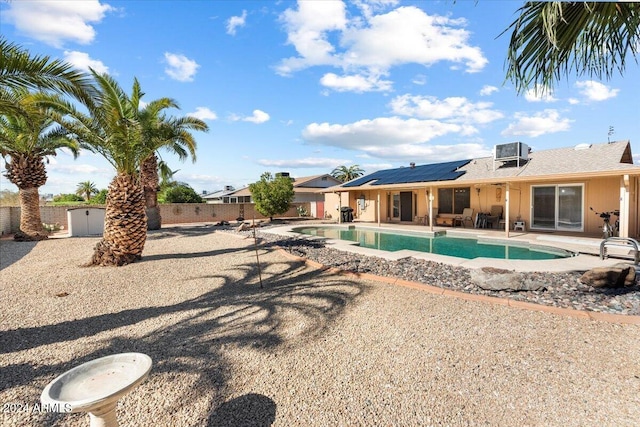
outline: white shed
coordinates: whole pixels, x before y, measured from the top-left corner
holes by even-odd
[[[69,234],[70,237],[83,236],[102,235],[104,230],[105,210],[104,208],[98,208],[93,207],[89,208],[75,208],[67,210],[67,219]]]

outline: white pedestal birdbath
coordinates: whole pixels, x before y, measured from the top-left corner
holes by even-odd
[[[55,379],[46,386],[41,395],[41,403],[59,411],[76,412],[88,412],[90,416],[90,427],[118,427],[118,422],[116,416],[116,406],[119,399],[141,383],[148,375],[151,369],[152,361],[150,357],[141,353],[123,353],[104,357],[85,363],[66,372]]]

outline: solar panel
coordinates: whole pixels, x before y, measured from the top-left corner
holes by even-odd
[[[417,166],[413,168],[400,168],[378,171],[344,185],[346,187],[356,187],[369,182],[373,185],[386,185],[406,183],[426,182],[455,180],[465,172],[460,171],[456,171],[456,169],[468,163],[471,160],[456,161],[436,164]]]
[[[454,180],[464,174],[464,171],[457,171],[458,168],[470,162],[470,160],[455,161],[435,164],[417,166],[413,168],[407,167],[392,169],[378,171],[355,180],[343,185],[345,187],[356,187],[371,182],[371,185],[387,185],[407,183],[445,181]]]

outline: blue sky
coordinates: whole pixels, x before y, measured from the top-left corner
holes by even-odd
[[[170,111],[175,115],[193,115],[206,121],[211,131],[194,133],[198,142],[197,161],[182,163],[166,152],[161,155],[177,173],[175,179],[189,183],[197,192],[218,190],[228,184],[240,188],[259,179],[263,172],[287,171],[296,177],[327,173],[337,166],[357,164],[367,172],[406,165],[431,163],[490,155],[493,145],[520,140],[536,150],[607,141],[610,125],[615,129],[611,140],[631,139],[635,156],[640,154],[639,66],[631,59],[624,77],[616,75],[609,81],[598,81],[582,75],[561,81],[554,90],[517,95],[511,82],[505,80],[505,61],[509,35],[498,36],[513,21],[522,1],[407,1],[385,0],[333,1],[181,1],[15,0],[0,3],[1,35],[36,54],[47,55],[113,75],[129,94],[134,77],[139,79],[147,101],[166,96],[177,100],[182,109]],[[89,180],[104,189],[116,173],[106,161],[86,151],[76,160],[64,151],[49,161],[47,184],[40,189],[41,194],[73,193],[79,182]],[[1,189],[17,190],[4,176],[0,180]]]

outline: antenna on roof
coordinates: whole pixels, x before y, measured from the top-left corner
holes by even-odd
[[[614,128],[613,126],[609,126],[608,135],[608,143],[610,143],[611,142],[610,137],[615,133]]]

